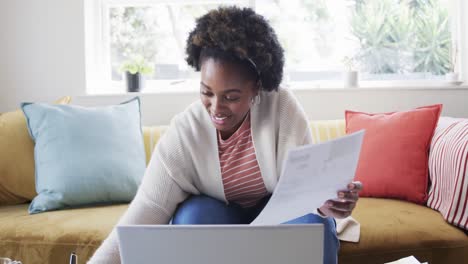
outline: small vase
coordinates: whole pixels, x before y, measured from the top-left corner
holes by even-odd
[[[125,71],[125,81],[127,89],[127,92],[140,92],[143,88],[143,79],[142,75],[138,72],[134,74],[131,73],[127,71],[126,73]]]
[[[358,87],[358,72],[356,71],[348,71],[344,73],[344,85],[347,89],[348,88]]]

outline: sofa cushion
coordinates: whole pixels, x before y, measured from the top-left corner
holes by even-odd
[[[428,156],[430,144],[443,105],[432,105],[411,110],[398,112],[374,114],[350,111],[346,111],[346,133],[352,133],[365,128],[365,132],[355,178],[364,184],[360,196],[403,199],[424,205],[427,199],[428,173]]]
[[[404,201],[376,198],[360,198],[352,216],[361,223],[361,235],[359,243],[341,242],[340,263],[352,263],[369,264],[389,262],[412,254],[421,262],[427,261],[432,264],[459,263],[463,259],[468,259],[468,237],[462,230],[447,224],[443,218],[438,212],[424,206]]]
[[[468,230],[468,209],[467,211],[468,193],[468,119],[441,118],[432,141],[429,158],[429,172],[431,183],[427,205],[432,208],[439,211],[448,222],[461,228]]]
[[[82,263],[90,257],[108,235],[128,206],[127,204],[65,210],[48,212],[44,214],[40,214],[28,215],[28,204],[17,205],[0,207],[0,256],[5,256],[14,259],[20,260],[24,263],[32,264],[57,263],[68,263],[70,253],[74,251],[78,254],[80,263]]]
[[[24,115],[20,110],[0,114],[0,205],[19,204],[31,200],[36,196],[34,176],[34,144],[28,133],[26,121]],[[68,96],[55,101],[58,104],[68,104],[72,98]]]
[[[319,143],[334,139],[346,135],[345,126],[345,119],[339,119],[337,120],[314,120],[309,123],[311,129],[312,139],[313,143]]]
[[[146,164],[148,164],[151,158],[151,156],[159,140],[162,136],[167,130],[168,126],[143,126],[142,128],[144,141],[146,158]]]
[[[35,140],[36,190],[38,194],[30,204],[30,213],[37,213],[51,210],[108,203],[128,202],[132,200],[144,174],[145,168],[145,156],[140,117],[140,100],[136,98],[121,104],[99,107],[83,107],[71,105],[54,105],[34,103],[35,104],[23,103],[22,108],[26,116],[30,135]]]

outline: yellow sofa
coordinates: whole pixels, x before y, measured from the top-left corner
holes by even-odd
[[[468,237],[465,232],[447,223],[438,212],[426,207],[407,202],[387,199],[361,198],[355,210],[353,215],[361,224],[361,237],[359,243],[350,243],[342,242],[339,257],[339,263],[382,263],[395,260],[410,255],[414,255],[421,261],[427,261],[432,264],[443,263],[468,263]],[[92,207],[47,212],[33,215],[28,214],[28,204],[0,206],[0,255],[20,260],[25,264],[46,263],[68,263],[70,252],[77,252],[79,259],[79,263],[84,263],[90,257],[110,231],[127,208],[127,204]],[[310,122],[315,143],[344,135],[344,120]],[[166,127],[143,127],[146,154],[148,159],[156,144]]]

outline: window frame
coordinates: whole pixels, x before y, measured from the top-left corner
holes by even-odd
[[[118,5],[127,6],[130,4],[134,6],[148,6],[160,4],[206,4],[221,3],[232,4],[233,0],[85,0],[85,26],[86,94],[94,95],[101,94],[122,94],[126,93],[121,81],[113,81],[109,70],[111,63],[109,34],[105,34],[109,31],[109,7]],[[450,0],[449,8],[449,12],[456,13],[456,18],[451,20],[451,28],[459,53],[456,67],[460,76],[460,80],[466,81],[468,75],[468,50],[462,47],[468,47],[468,16],[462,15],[468,12],[468,2],[461,0]],[[185,80],[155,80],[147,81],[146,86],[150,89],[145,89],[144,93],[194,92],[194,88],[190,84],[199,85],[192,79]],[[360,87],[369,88],[412,87],[441,86],[441,87],[450,86],[445,81],[423,80],[394,80],[390,81],[360,81]],[[301,82],[286,82],[286,86],[293,89],[323,89],[328,88],[339,89],[343,87],[342,81],[303,81]],[[255,9],[257,0],[246,0],[249,7]],[[159,87],[156,89],[150,87]]]

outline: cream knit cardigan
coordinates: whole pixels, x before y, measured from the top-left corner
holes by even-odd
[[[226,201],[221,175],[216,132],[209,115],[203,105],[198,101],[189,106],[186,110],[174,117],[167,131],[158,143],[136,195],[125,214],[120,219],[118,225],[139,224],[168,224],[178,204],[182,202],[191,194],[203,194],[213,197],[222,201]],[[275,187],[281,172],[283,160],[288,150],[293,147],[312,143],[312,138],[305,113],[291,92],[280,88],[278,92],[260,92],[261,102],[251,107],[251,126],[256,155],[263,179],[268,192],[272,193]],[[103,243],[88,263],[120,263],[120,259],[116,232],[115,228]],[[353,219],[349,218],[337,222],[338,238],[350,241],[357,241],[359,237],[359,224]]]

